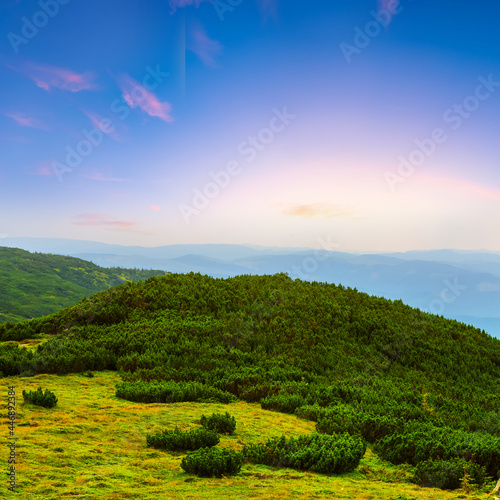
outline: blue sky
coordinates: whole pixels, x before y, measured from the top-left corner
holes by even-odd
[[[60,237],[149,246],[179,243],[240,243],[280,246],[317,246],[318,241],[330,241],[337,250],[378,251],[442,248],[500,250],[500,119],[500,34],[496,25],[500,12],[500,4],[486,0],[406,0],[312,0],[306,3],[293,0],[145,0],[141,2],[118,0],[4,0],[0,4],[0,236]]]

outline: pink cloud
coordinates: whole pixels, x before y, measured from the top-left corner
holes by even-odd
[[[151,205],[150,205],[149,209],[152,211],[159,211],[162,209],[158,206],[153,204]]]
[[[131,77],[123,73],[117,80],[124,98],[131,108],[138,107],[152,117],[157,117],[166,122],[172,122],[173,120],[171,114],[171,104],[167,102],[160,102],[156,96],[151,92],[147,90],[138,82]]]
[[[45,161],[36,166],[36,175],[45,176],[50,176],[55,175],[55,172],[53,167],[52,166],[52,161]]]
[[[378,11],[380,14],[383,10],[384,11],[388,12],[391,17],[392,21],[393,13],[397,8],[400,2],[400,0],[378,0]]]
[[[111,121],[111,120],[101,116],[96,113],[88,111],[83,111],[85,115],[89,118],[94,128],[101,131],[112,138],[112,139],[120,143],[120,139],[115,129],[115,125]],[[109,124],[110,121],[112,123],[108,126],[102,126]]]
[[[73,92],[78,92],[84,90],[97,90],[97,86],[94,82],[95,76],[93,72],[89,71],[79,74],[66,69],[46,65],[29,63],[24,68],[20,70],[23,74],[35,82],[37,86],[45,90],[50,91],[52,87]]]
[[[177,8],[183,8],[187,6],[195,5],[197,7],[199,6],[201,2],[206,1],[212,2],[212,0],[169,0],[169,4],[172,10],[172,13],[176,11]]]
[[[129,232],[134,232],[143,233],[143,231],[138,230],[139,225],[136,222],[113,219],[110,215],[102,213],[87,213],[85,214],[81,214],[73,217],[72,225],[85,226],[98,226],[112,231]]]
[[[118,178],[109,176],[105,176],[104,174],[97,172],[96,172],[89,175],[84,175],[84,177],[93,180],[108,182],[126,182],[131,180],[132,179],[124,178]]]
[[[215,61],[215,57],[222,51],[223,47],[218,41],[212,40],[208,37],[205,31],[201,25],[195,25],[190,32],[190,39],[187,48],[193,52],[208,66],[214,67],[216,65]]]
[[[25,127],[29,127],[38,129],[43,130],[50,130],[45,124],[38,120],[23,113],[15,112],[13,113],[4,113],[4,115],[12,119],[20,126]]]
[[[325,203],[314,203],[312,204],[298,204],[287,206],[282,212],[283,214],[292,216],[305,217],[325,217],[329,218],[334,217],[342,217],[355,215],[351,208]]]

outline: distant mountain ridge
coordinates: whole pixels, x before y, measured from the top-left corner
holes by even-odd
[[[25,249],[70,255],[86,260],[103,267],[114,267],[156,269],[177,273],[199,272],[214,277],[224,278],[245,274],[271,274],[286,272],[293,278],[299,278],[303,280],[342,284],[373,295],[385,297],[394,300],[399,299],[413,307],[473,325],[500,339],[500,253],[445,250],[415,251],[400,253],[352,253],[301,248],[260,247],[253,245],[193,244],[156,247],[124,246],[85,241],[59,239],[7,238],[1,241],[3,245],[11,246],[15,245]]]

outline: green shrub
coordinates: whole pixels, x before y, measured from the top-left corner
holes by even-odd
[[[236,426],[236,422],[234,416],[231,416],[227,411],[225,414],[217,413],[213,413],[211,416],[207,417],[204,415],[201,416],[200,422],[203,427],[207,429],[212,430],[220,434],[233,434],[235,430]]]
[[[204,448],[194,452],[189,453],[182,459],[181,468],[188,473],[206,477],[218,477],[236,474],[241,470],[243,459],[243,455],[233,450],[214,447],[215,448]]]
[[[417,425],[409,425],[402,431],[386,436],[375,443],[374,450],[376,454],[394,464],[408,463],[414,465],[429,460],[452,460],[456,458],[462,458],[468,461],[474,460],[474,462],[484,467],[489,475],[494,476],[500,465],[500,438],[487,434],[483,434],[476,432],[467,432],[444,427],[434,427],[428,424],[419,424]]]
[[[149,382],[139,381],[133,382],[124,382],[117,385],[116,390],[116,397],[135,402],[154,403],[195,402],[216,402],[227,404],[238,399],[232,394],[207,385],[196,382],[153,381]]]
[[[302,470],[309,470],[321,473],[340,473],[352,471],[357,467],[366,450],[366,444],[361,437],[351,436],[347,434],[329,436],[321,434],[302,435],[297,438],[292,437],[287,441],[286,437],[269,439],[265,444],[248,445],[243,448],[245,459],[253,463],[281,467],[287,467]]]
[[[335,413],[331,413],[327,416],[319,418],[316,425],[316,431],[325,434],[333,435],[334,434],[348,433],[352,435],[361,435],[361,417],[355,409],[346,405],[340,405],[335,408]]]
[[[46,408],[50,408],[55,406],[58,400],[54,393],[47,389],[46,388],[44,393],[43,390],[40,386],[36,391],[27,391],[23,390],[22,392],[24,400],[35,405],[41,406]]]
[[[298,394],[279,394],[277,395],[272,395],[261,399],[260,404],[263,409],[278,411],[280,412],[293,414],[297,408],[303,406],[306,402],[302,396]]]
[[[391,416],[364,414],[361,423],[361,434],[368,442],[373,443],[397,431],[402,428],[404,424],[402,419]]]
[[[174,430],[167,430],[159,431],[154,435],[147,434],[146,439],[148,447],[153,447],[161,449],[166,449],[171,451],[186,450],[196,450],[205,447],[211,447],[217,445],[220,440],[216,432],[203,428],[199,428],[189,431],[182,431],[176,427]]]
[[[460,488],[465,472],[470,476],[470,481],[475,485],[481,487],[487,479],[486,471],[484,467],[472,462],[457,458],[452,460],[427,460],[416,465],[413,481],[421,486],[434,487],[451,490]]]
[[[313,405],[306,405],[296,408],[294,413],[300,418],[317,422],[319,418],[321,418],[324,414],[326,409],[321,407],[317,403]]]
[[[377,415],[346,405],[340,405],[317,412],[316,413],[318,418],[316,426],[316,431],[324,434],[337,434],[346,432],[352,435],[360,435],[367,441],[372,443],[384,437],[397,431],[402,425],[402,421],[393,417],[381,415]],[[305,407],[300,413],[314,413],[313,407]]]

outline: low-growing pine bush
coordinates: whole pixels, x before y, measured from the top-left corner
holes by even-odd
[[[235,401],[237,398],[232,394],[198,382],[186,382],[164,381],[153,380],[149,382],[139,381],[118,383],[116,387],[116,397],[130,401],[148,403],[200,402],[216,402],[227,404]]]
[[[323,417],[325,412],[325,408],[321,407],[317,404],[312,405],[306,405],[296,408],[294,413],[300,418],[317,422],[319,418]]]
[[[270,410],[293,414],[298,407],[304,406],[306,402],[303,397],[299,394],[279,394],[275,395],[272,395],[261,399],[260,402],[262,409]]]
[[[482,486],[488,479],[485,468],[475,463],[458,458],[451,460],[429,460],[418,463],[415,469],[413,481],[421,486],[434,487],[451,490],[460,488],[465,474],[468,474],[472,483],[477,486]]]
[[[182,432],[177,426],[174,430],[167,430],[159,431],[155,434],[146,436],[147,446],[162,449],[166,449],[171,451],[186,450],[196,450],[200,448],[216,446],[220,440],[216,432],[203,428],[199,428],[189,431]]]
[[[297,438],[291,437],[288,441],[285,437],[269,439],[265,444],[246,445],[243,449],[243,453],[246,460],[253,463],[281,467],[287,467],[302,470],[309,470],[321,473],[340,473],[353,471],[358,465],[366,450],[366,443],[360,436],[351,436],[346,433],[341,435],[334,435],[330,436],[322,434],[302,435]]]
[[[335,408],[335,413],[331,413],[327,416],[319,418],[316,425],[316,431],[325,434],[338,434],[346,432],[352,435],[361,435],[361,415],[352,407],[345,405],[340,405]]]
[[[500,465],[500,437],[474,432],[467,432],[450,428],[438,428],[428,424],[409,425],[403,430],[384,437],[375,443],[374,452],[382,458],[394,464],[408,463],[414,465],[430,460],[453,460],[459,457],[469,462],[472,458],[476,464],[483,465],[490,476],[494,476]]]
[[[331,435],[337,433],[342,433],[346,432],[352,435],[360,435],[367,441],[372,443],[382,438],[395,432],[402,426],[402,422],[396,418],[381,415],[377,415],[344,405],[338,405],[338,406],[316,413],[317,417],[316,431],[325,434]],[[307,413],[303,410],[299,410],[299,413]]]
[[[43,390],[40,386],[36,391],[25,391],[24,389],[22,393],[24,400],[35,405],[41,406],[47,408],[53,407],[57,404],[58,398],[51,391],[46,388],[44,393]]]
[[[234,416],[231,416],[227,411],[225,414],[217,413],[213,413],[211,416],[207,417],[203,414],[200,420],[201,425],[205,428],[216,432],[219,434],[233,434],[235,430],[236,426],[236,422]]]
[[[233,450],[214,447],[212,448],[205,448],[189,453],[182,459],[181,468],[188,473],[206,477],[218,477],[236,474],[241,470],[243,459],[243,455]]]

